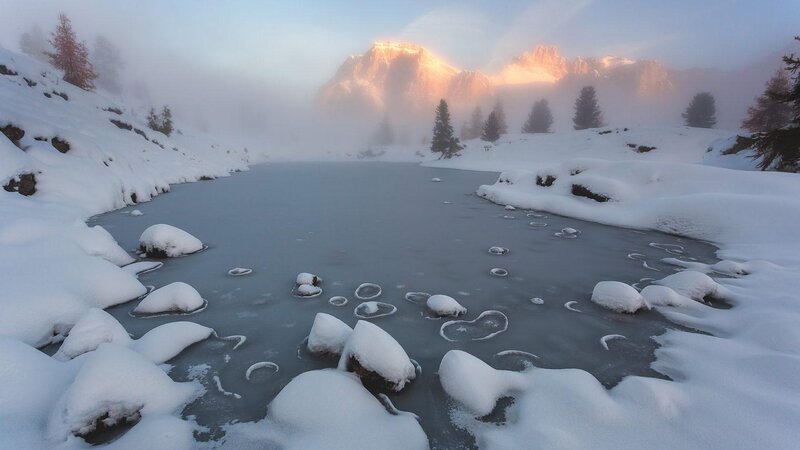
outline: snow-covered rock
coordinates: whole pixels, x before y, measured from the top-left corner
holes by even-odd
[[[307,285],[318,286],[322,281],[322,279],[316,275],[309,273],[299,273],[296,278],[296,283],[298,286],[303,285]]]
[[[697,301],[704,301],[707,297],[714,298],[719,298],[724,297],[724,291],[719,284],[706,274],[691,270],[686,270],[668,276],[660,280],[654,281],[654,284],[665,286],[670,288],[679,294]]]
[[[627,284],[615,281],[603,281],[596,284],[592,293],[591,300],[595,303],[606,308],[617,312],[634,313],[640,309],[645,308],[649,308],[645,300],[636,289]]]
[[[696,302],[686,297],[679,294],[669,287],[658,285],[647,285],[640,293],[647,303],[652,306],[665,306],[688,307],[696,305]]]
[[[136,217],[144,215],[143,214],[143,212],[137,209],[135,209],[130,211],[129,215],[132,216]]]
[[[461,350],[450,350],[443,357],[438,371],[441,384],[447,394],[476,416],[484,416],[492,412],[498,399],[509,395],[525,386],[525,378],[519,373],[495,369],[479,359]]]
[[[293,292],[294,295],[298,297],[303,297],[310,298],[319,296],[323,292],[321,288],[312,284],[301,284],[296,286]]]
[[[101,419],[107,427],[125,420],[136,420],[140,417],[175,413],[203,391],[198,383],[175,383],[159,368],[139,354],[125,347],[112,344],[102,344],[97,350],[88,355],[89,359],[82,365],[73,382],[53,407],[47,426],[47,436],[54,442],[66,441],[71,435],[82,436],[97,428],[97,421]]]
[[[449,296],[440,294],[436,294],[429,297],[426,302],[427,307],[438,316],[443,316],[456,317],[465,314],[468,310],[464,307],[453,298]]]
[[[99,308],[91,308],[72,328],[57,352],[54,354],[54,358],[62,361],[71,359],[88,352],[93,351],[102,343],[114,343],[126,346],[132,340],[124,328],[113,316]]]
[[[189,254],[194,253],[203,249],[203,243],[198,239],[187,232],[171,225],[163,224],[157,224],[149,227],[143,232],[139,240],[140,249],[152,257],[176,257]]]
[[[193,322],[179,321],[161,325],[149,331],[129,344],[131,348],[152,362],[160,364],[172,359],[192,344],[205,340],[211,336],[214,330]]]
[[[393,415],[367,390],[353,374],[333,369],[307,371],[293,378],[268,405],[266,419],[255,423],[240,423],[226,427],[225,444],[231,448],[285,448],[290,450],[313,449],[325,449],[348,450],[353,449],[420,450],[429,448],[428,440],[420,425],[412,415],[407,414]]]
[[[196,311],[204,306],[205,301],[201,296],[198,291],[188,284],[181,282],[175,282],[155,290],[146,296],[134,309],[134,313],[149,314],[176,312],[186,313]]]
[[[346,342],[341,355],[338,366],[342,370],[355,371],[363,379],[383,382],[396,391],[402,390],[406,384],[416,377],[415,369],[404,349],[394,338],[375,324],[363,320],[359,320]]]
[[[307,349],[313,353],[326,353],[336,355],[341,354],[347,340],[353,331],[349,326],[340,320],[328,314],[317,312],[308,338]]]

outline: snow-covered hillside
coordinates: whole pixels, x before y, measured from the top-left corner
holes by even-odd
[[[133,112],[99,94],[80,90],[60,80],[60,74],[46,66],[0,47],[0,184],[6,188],[0,192],[0,359],[0,446],[6,448],[73,448],[87,445],[73,435],[91,429],[95,420],[107,414],[109,423],[138,413],[143,420],[115,446],[140,449],[148,441],[156,448],[175,448],[193,443],[190,425],[176,417],[183,405],[201,393],[200,385],[173,382],[148,355],[165,346],[176,346],[172,356],[193,342],[206,338],[210,332],[205,326],[200,336],[191,324],[153,335],[146,347],[130,349],[113,337],[127,334],[111,316],[97,322],[98,309],[128,301],[147,292],[133,272],[119,267],[135,261],[101,226],[89,227],[84,222],[92,215],[147,200],[170,189],[170,184],[223,176],[246,168],[253,161],[248,152],[185,133],[175,133],[170,137],[151,130]],[[68,361],[53,360],[33,347],[58,342],[82,318],[86,334],[73,338],[80,345],[99,349]]]

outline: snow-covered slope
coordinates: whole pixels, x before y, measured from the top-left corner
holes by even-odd
[[[0,447],[25,448],[84,448],[87,444],[76,436],[92,431],[98,418],[111,422],[137,416],[143,419],[123,438],[113,444],[122,447],[179,448],[193,446],[192,425],[175,417],[186,403],[201,393],[200,385],[173,382],[147,355],[162,355],[160,362],[177,354],[185,345],[167,342],[195,330],[170,328],[151,335],[133,350],[114,344],[104,329],[95,330],[96,343],[73,360],[61,362],[33,348],[60,341],[73,326],[95,308],[106,308],[144,295],[147,291],[132,272],[118,267],[135,261],[101,226],[89,227],[84,221],[92,215],[144,201],[169,190],[170,184],[222,176],[249,167],[251,154],[179,131],[169,137],[149,129],[134,112],[96,93],[82,91],[60,80],[60,74],[42,64],[0,47],[0,183],[0,247],[0,379]],[[206,334],[189,342],[207,337],[211,330],[191,323]],[[120,337],[128,334],[119,326]]]

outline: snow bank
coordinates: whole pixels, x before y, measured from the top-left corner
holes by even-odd
[[[640,309],[650,307],[641,294],[633,287],[624,283],[613,281],[603,281],[596,284],[592,293],[591,300],[595,303],[606,308],[617,312],[628,313],[634,313]]]
[[[426,302],[427,307],[438,316],[442,316],[457,317],[466,314],[467,309],[464,307],[453,298],[446,295],[437,294],[429,297]]]
[[[704,301],[708,298],[720,298],[724,297],[724,289],[708,275],[692,270],[686,270],[668,276],[660,280],[653,281],[654,283],[663,286],[669,287],[680,295],[690,298],[697,301]]]
[[[134,313],[145,314],[150,314],[174,312],[182,312],[184,313],[196,311],[204,306],[205,302],[199,293],[191,286],[182,282],[175,282],[157,289],[149,294],[133,309]]]
[[[302,373],[293,379],[269,404],[267,417],[260,422],[236,424],[226,427],[225,446],[232,448],[252,448],[321,449],[423,449],[429,448],[426,435],[414,417],[407,414],[391,415],[372,394],[363,387],[355,375],[337,370],[326,369]]]
[[[354,371],[364,378],[372,379],[376,376],[394,390],[399,391],[403,389],[405,385],[416,377],[415,369],[404,349],[394,338],[378,326],[363,320],[359,320],[345,344],[338,365],[339,369]]]
[[[336,355],[341,354],[347,340],[354,331],[349,326],[340,320],[328,314],[317,312],[308,338],[307,349],[313,353],[326,353]]]
[[[124,327],[110,314],[98,308],[92,308],[79,320],[71,330],[59,349],[54,355],[55,359],[65,361],[94,350],[103,343],[114,343],[122,345],[128,345],[131,339]]]
[[[176,257],[194,253],[203,249],[203,245],[200,240],[185,231],[173,226],[165,224],[157,224],[149,227],[143,232],[139,240],[140,249],[152,257]]]
[[[492,412],[498,399],[525,387],[526,381],[521,374],[514,372],[494,369],[479,359],[461,350],[450,350],[443,357],[438,371],[441,384],[447,394],[477,416],[484,416]]]

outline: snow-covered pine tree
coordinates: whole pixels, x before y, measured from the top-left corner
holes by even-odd
[[[713,95],[708,92],[701,92],[696,94],[685,111],[682,116],[685,120],[685,126],[701,128],[712,128],[716,123],[715,112],[716,114],[715,101]]]
[[[500,137],[500,126],[495,111],[492,111],[487,118],[486,122],[483,127],[481,139],[485,141],[493,142],[497,141]]]
[[[602,113],[597,102],[595,90],[593,86],[584,86],[581,90],[580,94],[575,103],[575,113],[573,120],[575,130],[581,130],[589,128],[597,128],[602,126]]]
[[[94,90],[94,80],[97,76],[89,59],[89,52],[85,43],[77,41],[76,35],[72,28],[70,19],[63,12],[59,16],[59,24],[52,34],[51,44],[55,52],[47,52],[51,65],[64,71],[63,80],[85,90]]]
[[[541,99],[534,104],[527,120],[523,126],[522,131],[524,133],[549,133],[553,120],[552,114],[550,110],[549,105],[546,99]]]
[[[441,154],[440,158],[448,159],[455,155],[463,148],[460,143],[458,138],[454,137],[448,105],[444,99],[441,99],[439,104],[436,109],[436,113],[435,124],[433,130],[433,136],[430,148],[431,152]]]
[[[749,107],[747,112],[748,116],[742,123],[742,127],[753,132],[761,132],[770,131],[784,127],[790,123],[792,110],[791,105],[781,100],[784,97],[789,93],[790,87],[789,80],[782,69],[779,69],[767,83],[763,94],[756,98],[754,105]]]

